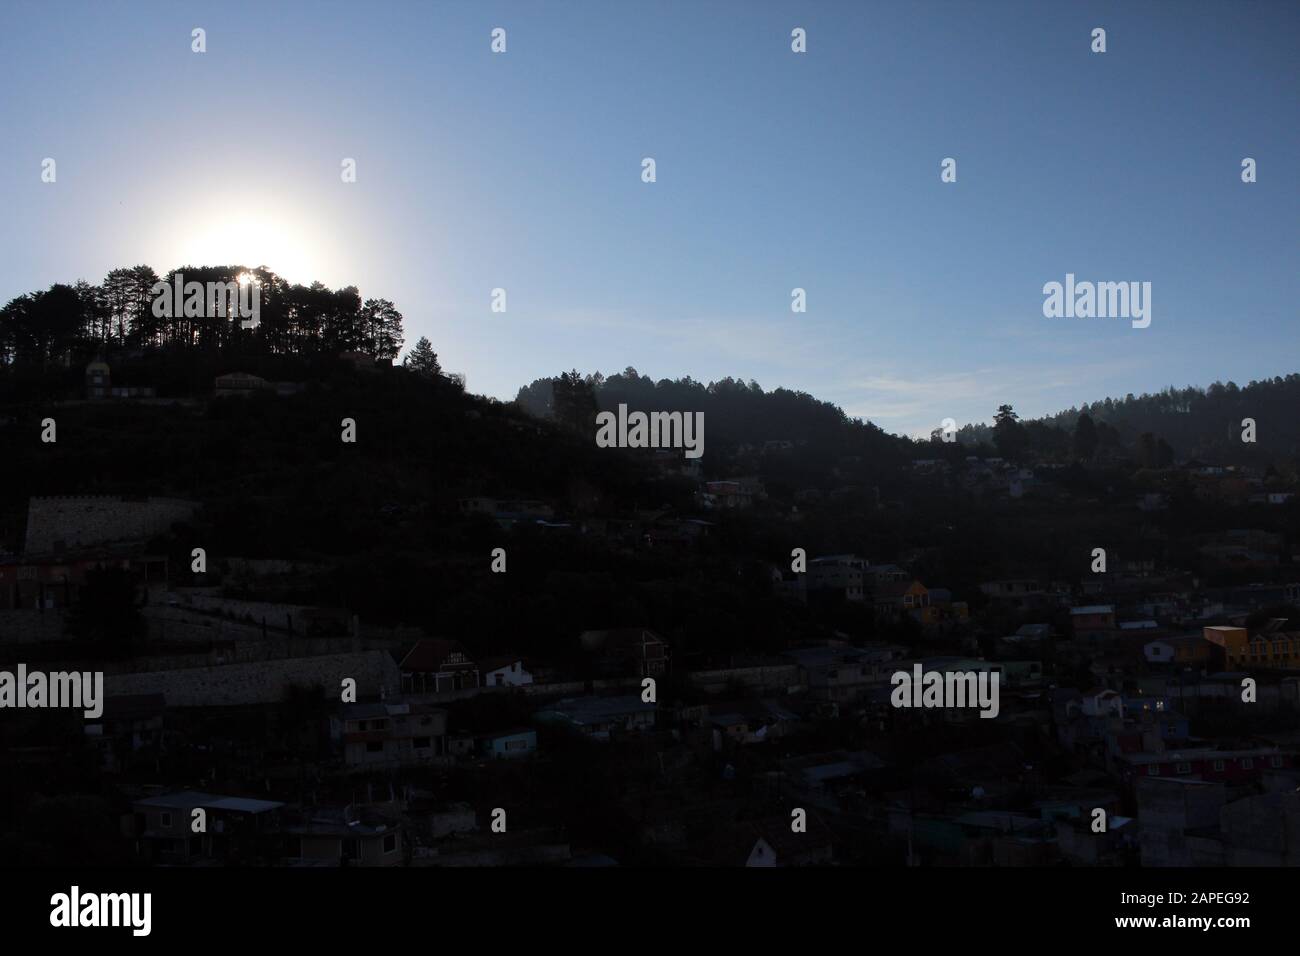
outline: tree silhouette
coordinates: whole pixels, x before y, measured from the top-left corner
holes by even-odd
[[[370,299],[365,302],[361,312],[362,326],[366,349],[378,358],[385,359],[395,359],[403,343],[402,317],[391,301],[384,299]],[[435,375],[437,371],[436,355],[434,356]],[[428,340],[421,338],[427,346]]]
[[[1005,404],[999,407],[994,420],[994,442],[1001,456],[1008,459],[1014,459],[1019,457],[1026,444],[1026,436],[1025,431],[1011,405]]]
[[[44,366],[56,360],[63,364],[128,347],[146,352],[162,349],[215,353],[236,346],[242,354],[305,356],[359,349],[380,358],[396,359],[403,343],[403,317],[391,301],[377,297],[363,301],[356,286],[332,291],[317,281],[308,286],[290,285],[263,265],[252,270],[244,265],[182,266],[161,277],[170,290],[181,277],[181,296],[164,315],[155,315],[157,274],[149,265],[112,269],[98,286],[80,280],[73,286],[55,284],[48,289],[16,297],[0,309],[0,365]],[[257,328],[245,328],[234,297],[226,294],[224,308],[208,296],[209,283],[237,289],[252,276],[260,304]],[[204,295],[198,309],[184,290],[191,283],[199,283]]]
[[[570,372],[563,373],[554,382],[553,406],[555,418],[562,424],[576,432],[590,432],[594,435],[596,414],[598,410],[594,386],[590,383],[575,369]]]
[[[421,336],[403,362],[403,366],[418,375],[431,379],[436,378],[442,373],[437,357],[427,337]]]
[[[1099,440],[1096,427],[1092,417],[1085,412],[1080,415],[1076,424],[1073,440],[1074,455],[1086,461],[1091,459],[1096,451]]]

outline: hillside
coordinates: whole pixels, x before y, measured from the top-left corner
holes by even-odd
[[[1107,398],[1026,422],[1052,429],[1064,436],[1072,433],[1081,413],[1114,429],[1122,447],[1134,450],[1144,433],[1166,441],[1180,460],[1197,459],[1228,464],[1278,463],[1300,457],[1300,373],[1237,386],[1234,382],[1216,382],[1206,387],[1166,388],[1156,394],[1129,395],[1121,399]],[[958,431],[958,441],[972,445],[993,442],[993,426],[969,424]],[[1242,422],[1246,417],[1256,420],[1258,440],[1254,446],[1241,442]],[[1050,435],[1043,445],[1050,445]]]

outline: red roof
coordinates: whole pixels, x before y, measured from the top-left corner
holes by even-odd
[[[470,659],[464,647],[457,641],[446,639],[421,639],[401,661],[400,667],[403,672],[431,672],[443,670],[462,670],[474,668],[474,662]],[[456,655],[461,655],[464,660],[448,664],[448,660]]]

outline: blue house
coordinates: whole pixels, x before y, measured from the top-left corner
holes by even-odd
[[[479,754],[494,759],[507,759],[532,755],[537,751],[537,735],[535,729],[523,728],[517,728],[495,733],[478,735],[477,739]]]

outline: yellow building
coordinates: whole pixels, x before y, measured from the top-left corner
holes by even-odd
[[[1223,649],[1226,666],[1230,669],[1261,668],[1300,668],[1300,633],[1280,630],[1281,621],[1276,621],[1251,640],[1245,627],[1212,626],[1203,628],[1204,639]]]
[[[890,582],[879,585],[875,590],[875,606],[878,617],[899,617],[910,615],[923,624],[932,624],[937,620],[936,609],[931,607],[927,588],[918,580],[913,579],[909,582]]]

